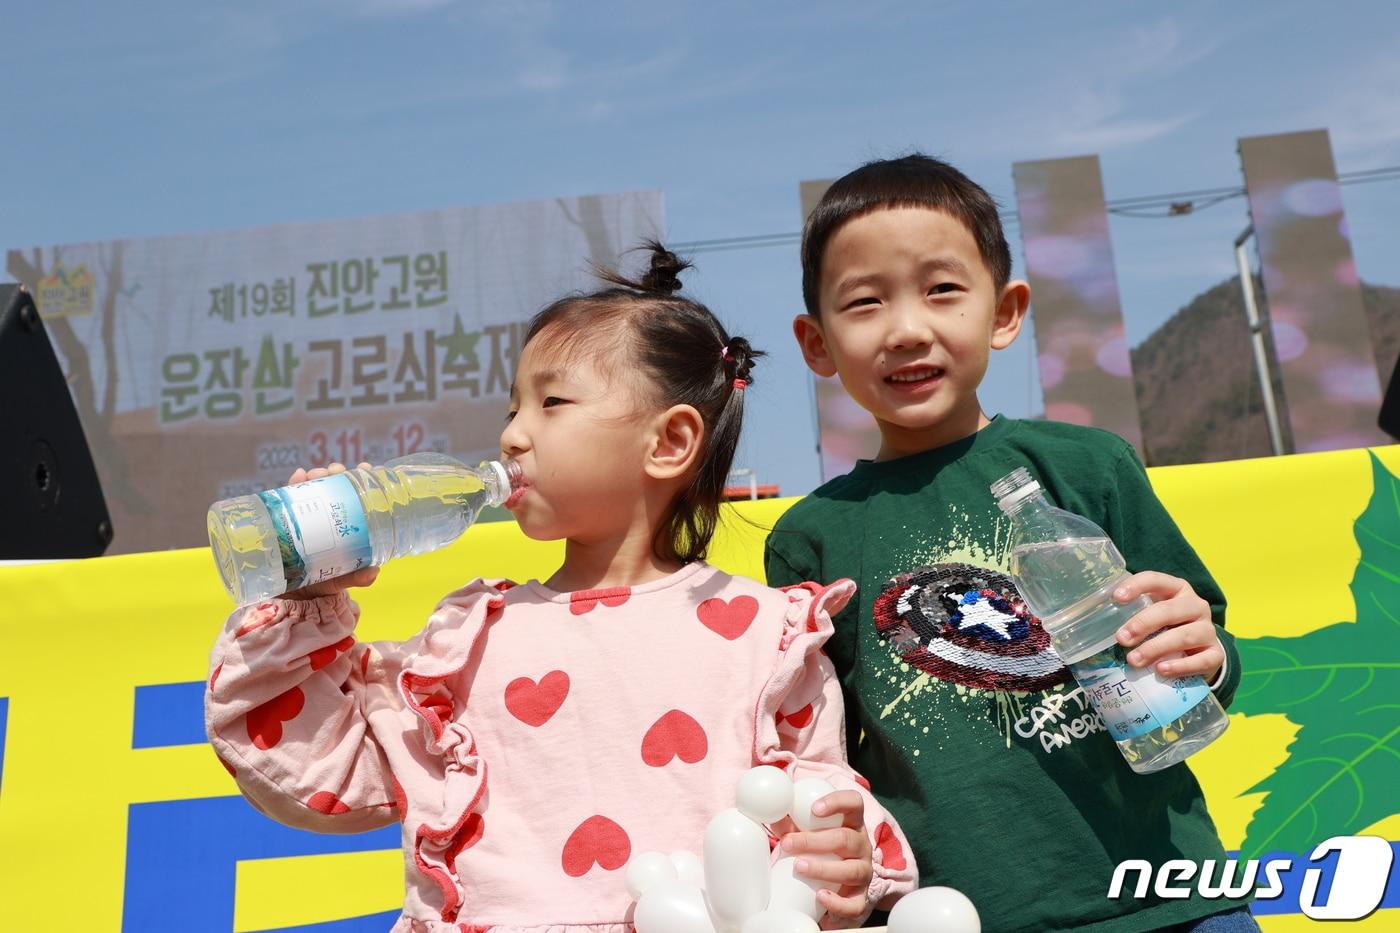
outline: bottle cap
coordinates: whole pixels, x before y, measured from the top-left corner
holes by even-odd
[[[1040,484],[1030,476],[1028,469],[1024,467],[1019,467],[991,485],[991,491],[998,499],[998,507],[1004,511],[1009,511],[1017,504],[1041,490]]]
[[[498,507],[510,496],[512,489],[511,477],[506,467],[502,462],[493,460],[487,462],[487,467],[491,472],[493,479],[491,504]]]

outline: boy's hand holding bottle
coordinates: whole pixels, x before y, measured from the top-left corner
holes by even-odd
[[[1153,666],[1158,675],[1174,677],[1199,675],[1208,683],[1214,683],[1226,658],[1212,616],[1210,604],[1198,595],[1186,580],[1161,573],[1148,571],[1134,574],[1114,590],[1113,598],[1119,603],[1129,603],[1145,595],[1154,602],[1135,615],[1117,631],[1117,642],[1126,649],[1132,648],[1125,658],[1131,666],[1143,668]]]
[[[1217,675],[1225,658],[1208,606],[1185,581],[1153,571],[1129,575],[1121,553],[1101,528],[1082,516],[1055,507],[1024,466],[992,485],[999,507],[1011,521],[1011,574],[1027,607],[1037,615],[1056,652],[1068,667],[1133,770],[1146,774],[1173,765],[1214,740],[1228,727],[1228,718],[1200,674]]]

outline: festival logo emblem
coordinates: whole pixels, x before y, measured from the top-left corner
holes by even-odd
[[[51,273],[40,280],[35,295],[35,300],[43,317],[50,318],[91,314],[94,306],[94,277],[85,263],[70,268],[59,262]]]

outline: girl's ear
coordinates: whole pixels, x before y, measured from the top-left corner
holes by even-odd
[[[653,433],[644,468],[649,477],[662,480],[678,478],[687,474],[699,458],[704,437],[704,422],[697,409],[690,405],[680,404],[671,407],[657,416],[652,423]]]

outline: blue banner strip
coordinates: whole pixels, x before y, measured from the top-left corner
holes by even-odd
[[[320,834],[289,828],[262,815],[240,796],[131,804],[129,808],[123,926],[124,933],[225,933],[233,927],[237,863],[242,860],[335,853],[402,849],[399,824],[360,834]],[[381,916],[352,918],[306,927],[319,933],[388,929],[397,910],[386,923]]]
[[[207,742],[203,719],[203,700],[205,685],[203,681],[137,686],[135,690],[132,748],[147,748],[199,744]]]
[[[0,697],[0,791],[3,791],[3,769],[5,756],[6,734],[8,710],[8,697]]]

